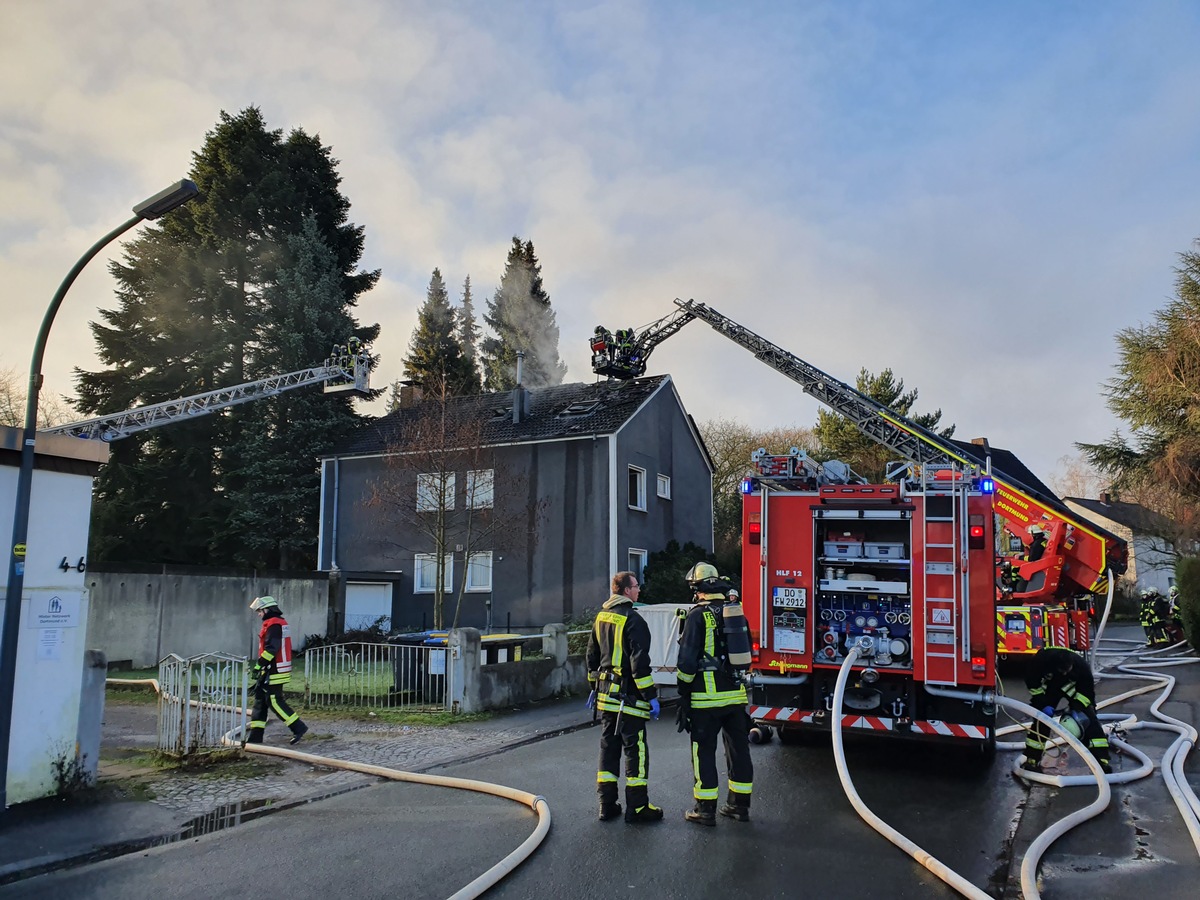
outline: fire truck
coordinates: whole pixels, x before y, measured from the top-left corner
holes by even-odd
[[[833,715],[833,695],[838,672],[853,648],[859,655],[840,713],[842,728],[914,738],[976,744],[986,755],[995,750],[995,621],[993,480],[974,468],[952,463],[909,467],[886,485],[845,480],[851,474],[842,463],[818,465],[794,447],[787,456],[753,455],[758,475],[743,480],[743,606],[755,638],[750,713],[756,723],[776,727],[784,741],[809,729],[829,729]]]
[[[1126,541],[1073,513],[1012,454],[986,444],[945,439],[782,349],[703,303],[676,299],[676,310],[642,329],[619,330],[620,340],[599,326],[591,341],[593,371],[611,378],[631,378],[643,375],[652,349],[694,319],[700,319],[768,365],[797,382],[804,391],[854,423],[865,435],[896,452],[897,458],[917,464],[944,463],[986,472],[994,483],[993,508],[998,524],[995,599],[995,645],[1000,658],[1032,654],[1044,646],[1064,646],[1083,651],[1090,649],[1090,625],[1098,596],[1111,592],[1115,577],[1126,571]],[[1038,559],[1032,552],[1038,530],[1047,539]]]

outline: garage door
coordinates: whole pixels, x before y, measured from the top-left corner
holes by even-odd
[[[385,630],[390,630],[392,587],[391,583],[348,582],[346,586],[346,608],[345,627],[347,631],[369,628],[381,618],[386,619],[382,624]]]

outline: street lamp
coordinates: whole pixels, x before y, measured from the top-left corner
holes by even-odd
[[[199,192],[195,183],[185,178],[133,207],[134,216],[99,240],[80,258],[61,283],[46,312],[38,334],[32,358],[28,385],[21,457],[16,496],[2,634],[0,638],[0,819],[7,806],[7,781],[17,652],[34,460],[39,390],[43,380],[41,369],[48,334],[65,294],[87,263],[112,241],[141,221],[156,219],[194,198]]]

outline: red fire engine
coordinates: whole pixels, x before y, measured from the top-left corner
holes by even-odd
[[[987,478],[953,466],[924,468],[895,483],[874,485],[839,482],[845,467],[819,466],[794,449],[788,457],[771,457],[759,450],[754,461],[761,476],[744,481],[742,603],[754,638],[750,714],[756,723],[777,727],[784,741],[805,729],[829,729],[833,715],[840,715],[842,728],[922,739],[975,743],[987,754],[995,745],[995,605],[992,497]],[[851,648],[860,650],[841,711],[832,710],[837,674]]]

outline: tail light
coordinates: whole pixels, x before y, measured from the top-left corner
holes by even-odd
[[[752,513],[748,522],[748,531],[747,535],[751,545],[761,545],[762,528],[761,517],[761,513]]]
[[[758,641],[754,641],[752,644],[751,654],[753,659],[758,659],[760,655],[761,651],[761,645]]]
[[[985,545],[984,541],[985,537],[985,531],[982,515],[970,515],[969,519],[968,542],[969,549],[983,549]]]
[[[972,645],[970,658],[972,675],[976,677],[982,677],[986,674],[987,661],[983,647],[979,645]]]

